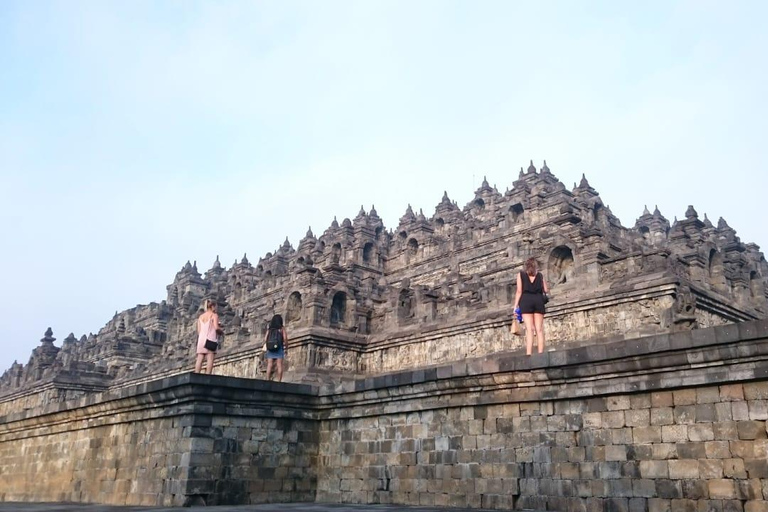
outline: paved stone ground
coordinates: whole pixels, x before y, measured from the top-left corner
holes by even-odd
[[[452,512],[485,512],[480,509],[467,509],[431,507],[409,507],[393,505],[345,505],[308,503],[302,504],[279,504],[228,506],[192,507],[188,509],[178,508],[153,507],[117,506],[70,504],[59,504],[45,503],[41,504],[19,503],[0,503],[0,512],[180,512],[184,510],[193,510],[219,512],[391,512],[400,511],[423,512],[442,512],[448,510]]]

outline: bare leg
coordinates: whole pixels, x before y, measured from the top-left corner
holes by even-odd
[[[212,374],[214,362],[215,355],[214,351],[210,353],[206,354],[206,373],[208,374]]]
[[[283,373],[283,361],[282,359],[278,359],[276,360],[277,366],[277,380],[278,382],[282,381]]]
[[[272,372],[274,359],[267,359],[266,379],[271,381],[271,376]]]
[[[523,314],[523,323],[525,327],[526,347],[526,355],[531,355],[532,353],[534,332],[534,314]]]
[[[195,369],[195,373],[201,373],[202,369],[202,365],[205,355],[203,354],[197,354],[196,359]]]
[[[538,353],[542,353],[544,351],[545,337],[544,329],[543,325],[544,319],[544,315],[539,313],[534,313],[534,322],[536,327],[536,331],[538,340]]]

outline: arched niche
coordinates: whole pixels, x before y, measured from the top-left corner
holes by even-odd
[[[339,263],[342,259],[342,249],[341,244],[337,242],[337,243],[333,244],[331,251],[331,261],[334,263]]]
[[[346,306],[347,298],[346,293],[339,291],[334,294],[332,300],[330,311],[330,323],[331,327],[341,327],[345,323],[346,313]]]
[[[482,198],[478,198],[473,201],[473,205],[480,209],[484,209],[485,207],[485,202]]]
[[[708,266],[708,272],[710,276],[714,276],[719,274],[722,270],[722,266],[723,262],[722,256],[717,249],[713,248],[709,251]]]
[[[369,264],[373,262],[374,249],[374,245],[372,242],[368,242],[363,246],[362,256],[363,262]]]
[[[564,284],[570,280],[573,274],[574,266],[574,257],[571,249],[564,244],[553,249],[550,255],[548,267],[549,279],[552,285]]]
[[[289,296],[287,301],[285,319],[287,324],[298,321],[301,319],[303,311],[302,296],[297,290]]]
[[[407,246],[409,254],[414,255],[418,252],[419,247],[419,243],[418,242],[415,238],[411,238],[408,242]]]
[[[603,206],[600,202],[595,202],[592,208],[592,215],[593,221],[594,223],[598,223],[602,212]]]
[[[289,324],[293,322],[297,322],[300,320],[304,310],[301,298],[301,293],[297,292],[294,292],[289,295],[285,305],[285,323]]]
[[[724,261],[722,253],[715,248],[712,248],[709,253],[708,263],[707,267],[711,284],[716,288],[724,292],[727,287],[724,271]]]
[[[523,220],[524,220],[524,208],[522,204],[518,203],[509,206],[509,214],[511,219],[514,224]]]
[[[413,315],[413,293],[408,289],[404,289],[399,292],[398,299],[397,314],[399,320],[406,320],[410,319]]]
[[[436,226],[440,229],[444,227],[445,223],[444,219],[442,218],[437,218],[435,221]]]

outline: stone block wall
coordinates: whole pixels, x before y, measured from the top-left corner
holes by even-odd
[[[196,498],[196,502],[203,500],[207,505],[279,502],[300,502],[315,501],[316,471],[318,443],[317,425],[315,421],[280,418],[250,418],[219,416],[200,418],[192,430],[198,450],[189,454],[185,471],[186,480],[185,496]],[[204,427],[200,423],[211,423]]]
[[[569,348],[527,357],[517,353],[505,353],[348,381],[320,388],[217,376],[184,374],[83,399],[0,417],[0,501],[72,501],[149,505],[226,504],[297,501],[455,506],[478,508],[640,512],[715,511],[768,511],[768,320]]]
[[[0,443],[0,471],[3,475],[0,494],[0,501],[41,501],[88,502],[144,505],[173,504],[175,489],[167,484],[180,474],[182,454],[189,442],[181,439],[181,428],[175,428],[173,419],[149,419],[115,423],[87,428],[82,420],[70,428],[35,429],[36,436],[3,434]]]
[[[479,405],[324,422],[320,432],[321,464],[318,501],[351,503],[392,503],[429,506],[576,511],[627,511],[768,510],[768,441],[766,433],[768,381],[583,399]]]
[[[337,407],[320,426],[318,501],[350,503],[388,503],[431,506],[568,511],[768,511],[768,322],[756,322],[583,347],[526,358],[507,354],[372,378],[334,388],[333,401]]]
[[[312,393],[309,386],[283,384],[279,398],[271,392],[269,382],[186,374],[74,402],[57,404],[0,418],[0,501],[59,501],[115,504],[176,506],[193,503],[255,503],[269,501],[314,501],[316,481],[317,423],[300,410]]]

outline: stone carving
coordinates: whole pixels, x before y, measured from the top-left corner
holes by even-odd
[[[674,330],[687,330],[697,326],[696,305],[696,298],[688,285],[683,285],[678,288],[676,298],[671,310],[671,318]],[[688,212],[691,212],[692,208],[690,206]]]
[[[401,322],[408,322],[414,317],[413,296],[413,292],[407,288],[400,291],[398,299],[398,317]]]
[[[302,317],[303,311],[302,300],[300,292],[294,292],[289,296],[286,311],[286,315],[285,319],[287,324],[293,324],[300,321]]]
[[[445,192],[431,217],[409,205],[395,227],[388,230],[374,208],[332,224],[318,236],[310,228],[295,249],[289,240],[253,263],[245,256],[226,269],[217,258],[210,269],[201,275],[195,262],[187,261],[166,288],[166,299],[119,312],[95,334],[82,337],[68,336],[60,349],[53,344],[53,333],[48,331],[26,365],[15,363],[0,378],[0,411],[40,403],[34,390],[46,381],[62,400],[94,390],[190,370],[196,316],[206,298],[217,301],[226,330],[217,371],[229,375],[257,377],[266,322],[275,312],[283,315],[289,328],[293,354],[288,377],[307,378],[314,368],[337,372],[333,378],[430,364],[519,348],[519,340],[508,334],[517,275],[526,257],[536,257],[555,291],[549,306],[548,332],[552,347],[592,338],[639,335],[761,318],[767,315],[768,265],[758,245],[743,243],[722,217],[715,225],[690,206],[680,220],[670,223],[659,210],[645,208],[633,227],[623,227],[585,176],[569,191],[545,164],[539,171],[531,162],[502,194],[484,179],[471,201],[461,209]],[[81,376],[77,385],[55,380],[66,371]]]
[[[570,248],[566,246],[558,246],[551,252],[548,270],[549,272],[549,280],[551,285],[565,284],[568,279],[572,277],[574,262],[573,254]]]
[[[345,292],[338,292],[333,295],[330,314],[330,325],[333,327],[343,327],[346,317],[346,303],[347,301]]]

